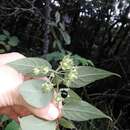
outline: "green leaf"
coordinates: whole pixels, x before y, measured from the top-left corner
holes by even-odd
[[[3,34],[1,34],[0,37],[0,41],[5,41],[7,38],[7,36]]]
[[[28,75],[35,76],[35,75],[33,71],[34,71],[34,67],[35,68],[43,67],[41,68],[47,67],[51,69],[51,65],[45,60],[41,58],[22,58],[24,59],[20,59],[9,63],[7,64],[14,68],[18,71],[26,75]],[[45,74],[41,73],[38,75],[36,76],[45,76]]]
[[[35,107],[38,107],[39,108],[47,106],[50,101],[51,101],[53,94],[53,92],[52,91],[47,93],[43,93],[42,91],[43,87],[42,84],[43,84],[47,81],[41,80],[27,80],[29,81],[25,81],[22,85],[20,85],[19,89],[20,93],[23,97],[25,100],[26,101],[31,105]]]
[[[62,52],[64,52],[64,51],[62,47],[61,43],[58,39],[54,41],[53,44],[53,48],[57,48],[56,47]]]
[[[8,52],[11,48],[11,46],[7,44],[4,45],[4,46]]]
[[[80,96],[71,89],[68,91],[68,97],[64,99],[64,103],[71,102],[74,100],[80,101],[81,100]]]
[[[0,122],[3,122],[9,120],[9,118],[5,115],[0,115]]]
[[[56,130],[60,130],[60,128],[56,128]]]
[[[62,118],[59,123],[60,123],[60,125],[68,129],[74,129],[75,127],[72,121],[67,120],[64,118]]]
[[[48,24],[53,27],[57,27],[57,26],[56,22],[50,21]]]
[[[71,41],[71,38],[67,32],[61,29],[59,29],[61,34],[62,34],[64,40],[66,45],[70,45]]]
[[[51,61],[56,60],[54,61],[62,60],[62,58],[66,55],[64,53],[57,51],[47,54],[47,60],[49,61]]]
[[[60,21],[60,15],[59,11],[56,11],[55,15],[56,23],[59,23]]]
[[[19,40],[16,36],[12,36],[11,38],[10,36],[8,43],[9,45],[14,47],[18,45],[19,41]]]
[[[94,66],[94,65],[92,61],[84,58],[78,55],[75,55],[71,57],[74,59],[74,63],[77,65],[79,65],[79,64],[84,66],[88,65],[86,66]]]
[[[118,74],[114,73],[104,70],[93,67],[87,66],[81,66],[77,67],[78,74],[78,78],[72,82],[70,82],[72,83],[68,86],[74,88],[78,88],[83,87],[89,84],[101,79],[114,75],[120,77]]]
[[[5,50],[3,49],[2,48],[1,52],[9,51],[11,48],[12,47],[5,42],[4,41],[0,41],[0,44],[4,46]]]
[[[78,101],[74,100],[76,101],[71,101],[65,104],[64,103],[63,110],[63,116],[68,119],[70,120],[77,121],[85,121],[93,119],[102,118],[107,118],[111,120],[111,118],[110,117],[106,115],[98,109],[90,104],[84,101]]]
[[[64,31],[65,31],[65,24],[63,23],[59,23],[60,28]]]
[[[53,44],[53,48],[56,48],[57,42],[57,40],[54,40]]]
[[[3,41],[0,41],[0,44],[4,46],[7,44]]]
[[[10,34],[7,30],[3,30],[3,32],[8,38],[10,35]]]
[[[0,48],[0,53],[5,53],[6,51],[7,50],[1,49]]]
[[[21,130],[55,130],[56,128],[56,121],[47,121],[39,119],[31,115],[29,116],[27,116],[19,119],[21,128],[23,129]]]
[[[5,130],[20,130],[20,126],[14,121],[11,122],[6,126]]]

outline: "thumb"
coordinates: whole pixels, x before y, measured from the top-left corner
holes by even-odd
[[[18,105],[23,105],[24,106],[33,114],[38,117],[48,120],[53,120],[57,119],[60,115],[60,111],[58,107],[57,107],[55,103],[51,102],[45,107],[41,108],[37,108],[32,106],[25,101],[21,95],[20,95],[19,99],[19,103],[21,103]]]
[[[3,65],[16,60],[20,59],[25,58],[25,56],[17,52],[11,52],[13,53],[0,54],[0,65]]]

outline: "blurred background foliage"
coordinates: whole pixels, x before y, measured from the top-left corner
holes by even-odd
[[[130,43],[130,1],[128,0],[60,0],[0,0],[0,53],[10,52],[15,51],[21,52],[27,56],[40,56],[46,58],[50,61],[55,65],[60,58],[67,53],[72,53],[77,61],[77,64],[88,65],[93,65],[93,63],[97,67],[106,69],[118,73],[123,77],[120,79],[113,77],[99,81],[86,87],[86,88],[79,89],[77,93],[84,99],[94,104],[103,111],[109,115],[113,118],[113,122],[98,120],[87,122],[80,123],[76,123],[78,130],[130,130],[129,122],[130,122],[129,112],[130,106]]]

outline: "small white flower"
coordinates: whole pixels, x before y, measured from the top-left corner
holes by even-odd
[[[37,75],[40,73],[40,69],[38,68],[34,68],[33,71],[34,74]]]
[[[46,74],[49,72],[49,67],[48,66],[43,68],[42,69],[43,73]]]

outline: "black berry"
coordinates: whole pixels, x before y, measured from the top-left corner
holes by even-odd
[[[61,95],[64,99],[65,98],[68,96],[68,92],[64,90],[61,90]]]

